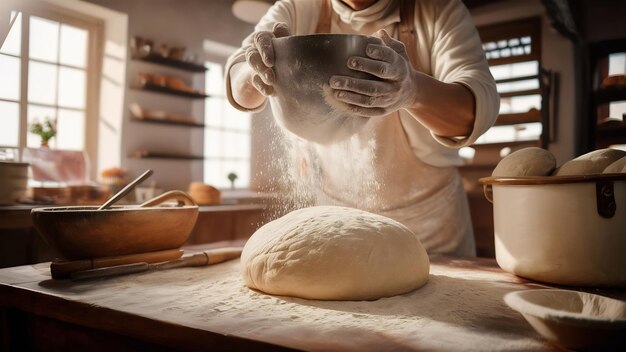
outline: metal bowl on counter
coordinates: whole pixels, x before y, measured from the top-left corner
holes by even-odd
[[[597,287],[626,287],[626,174],[599,174],[597,175],[565,176],[492,177],[479,179],[483,185],[487,199],[493,202],[496,258],[500,267],[514,274],[531,279],[554,284]]]
[[[273,39],[275,62],[276,81],[274,87],[276,94],[269,99],[276,120],[281,127],[302,138],[322,144],[347,138],[358,132],[365,124],[368,119],[347,111],[342,106],[338,106],[329,98],[332,93],[329,83],[331,76],[340,75],[366,79],[376,79],[373,75],[349,69],[347,65],[349,58],[353,56],[366,57],[365,51],[368,44],[383,44],[379,38],[360,35],[336,34],[316,34],[312,35],[291,36]]]
[[[60,253],[67,260],[75,260],[127,255],[179,248],[186,242],[195,224],[198,214],[198,207],[190,197],[181,191],[171,191],[161,195],[138,206],[115,206],[102,210],[95,206],[50,207],[33,209],[31,214],[34,225],[44,240]],[[161,204],[171,200],[177,200],[177,206]]]

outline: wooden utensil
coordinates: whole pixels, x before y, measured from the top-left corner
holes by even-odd
[[[149,169],[127,185],[113,196],[101,206],[97,210],[103,210],[108,208],[115,203],[125,196],[134,189],[136,185],[142,182],[150,176],[152,175],[153,171]]]
[[[67,261],[68,260],[56,260],[51,263],[50,268],[51,274],[54,279],[65,279],[70,278],[71,274],[75,272],[114,266],[139,263],[157,263],[179,259],[184,254],[180,248],[150,252],[127,255],[116,256]]]
[[[185,267],[189,267],[210,265],[230,260],[240,256],[243,248],[239,247],[228,247],[208,250],[178,259],[157,264],[141,263],[130,264],[75,272],[70,275],[72,279],[77,280],[89,279],[122,275],[143,272],[151,270],[164,270]]]

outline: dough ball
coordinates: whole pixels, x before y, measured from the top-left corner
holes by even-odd
[[[297,210],[266,224],[254,233],[244,247],[241,258],[242,272],[247,286],[270,294],[321,300],[373,300],[412,291],[426,284],[429,274],[429,259],[427,253],[413,232],[398,222],[386,217],[351,208],[332,206],[319,206]]]
[[[493,171],[492,176],[503,177],[532,176],[546,176],[552,173],[556,166],[556,160],[552,153],[545,149],[534,147],[529,147],[513,152],[501,160]]]
[[[621,150],[613,149],[600,149],[580,156],[563,164],[554,174],[555,176],[578,175],[601,174],[612,163],[626,156],[626,152]]]
[[[604,169],[603,173],[626,173],[626,156],[624,156],[611,164]]]

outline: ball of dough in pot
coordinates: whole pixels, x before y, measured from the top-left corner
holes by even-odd
[[[626,156],[626,152],[621,150],[613,149],[600,149],[580,156],[563,164],[554,174],[555,176],[578,175],[600,174],[612,163]]]
[[[533,147],[529,147],[511,153],[500,161],[492,173],[492,176],[497,177],[537,176],[546,176],[552,173],[556,166],[556,159],[549,151],[541,148]]]
[[[626,171],[626,156],[625,156],[611,164],[604,169],[603,173],[625,173]]]
[[[247,286],[271,294],[321,300],[373,300],[412,291],[426,284],[429,274],[429,259],[425,250],[413,232],[398,222],[386,217],[351,208],[332,206],[320,206],[297,210],[266,224],[254,233],[245,245],[241,257],[242,273]]]

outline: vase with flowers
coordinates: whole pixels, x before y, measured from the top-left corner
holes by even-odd
[[[36,119],[29,127],[29,132],[39,136],[41,140],[41,147],[48,147],[49,141],[56,136],[57,131],[56,122],[55,120],[51,120],[47,115],[44,119],[43,124]]]

